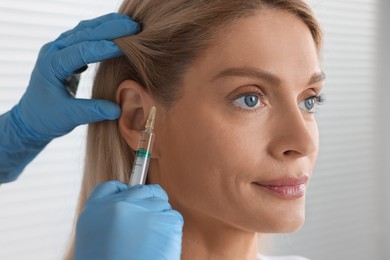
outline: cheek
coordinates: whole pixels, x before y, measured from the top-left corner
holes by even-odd
[[[242,172],[246,172],[240,169],[248,158],[257,152],[251,150],[256,148],[252,140],[249,140],[248,135],[242,129],[232,126],[218,115],[214,116],[208,110],[202,111],[200,108],[197,113],[193,113],[191,117],[185,116],[178,116],[173,120],[166,124],[171,126],[175,124],[174,122],[180,122],[180,126],[178,125],[166,131],[166,135],[162,138],[161,143],[163,147],[161,165],[161,170],[163,175],[165,186],[169,187],[172,196],[175,196],[184,204],[192,203],[197,208],[202,207],[203,209],[213,207],[217,204],[225,199],[227,192],[235,189],[234,185]]]
[[[231,149],[229,142],[226,142],[226,137],[224,132],[210,120],[205,119],[198,115],[196,117],[178,119],[180,126],[170,130],[165,141],[163,159],[164,157],[164,163],[177,178],[189,183],[199,182],[203,179],[210,182],[215,176],[209,173],[217,170],[229,155],[228,154]]]
[[[304,165],[306,165],[306,171],[309,176],[311,176],[315,167],[315,165],[317,161],[319,149],[320,142],[319,139],[319,131],[318,126],[315,120],[307,124],[308,134],[310,134],[310,137],[313,143],[314,148],[312,153],[307,155],[303,158],[302,158],[304,162],[305,161]]]
[[[313,121],[312,125],[311,123],[310,126],[310,132],[312,136],[313,141],[315,145],[315,151],[313,157],[315,163],[319,150],[320,141],[319,138],[319,130],[318,125],[316,121]]]

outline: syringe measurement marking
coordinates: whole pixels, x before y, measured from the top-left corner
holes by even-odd
[[[154,123],[156,108],[154,106],[149,113],[147,122],[145,126],[145,130],[141,132],[141,133],[138,145],[138,150],[136,151],[134,161],[132,173],[130,180],[130,186],[137,184],[144,184],[145,182],[146,176],[148,169],[149,164],[149,160],[151,156],[151,151],[153,140],[154,135],[152,131]]]

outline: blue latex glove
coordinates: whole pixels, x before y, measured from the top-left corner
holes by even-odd
[[[139,24],[133,21],[126,15],[113,13],[95,19],[82,22],[73,29],[62,34],[54,41],[43,46],[40,52],[26,91],[19,103],[9,112],[0,116],[0,183],[8,182],[16,179],[27,163],[31,161],[52,139],[66,134],[79,125],[101,121],[117,119],[120,114],[120,108],[114,103],[103,100],[75,99],[65,90],[64,83],[66,78],[87,64],[122,55],[121,51],[112,40],[121,37],[137,33],[139,29]]]
[[[168,197],[164,190],[158,185],[139,185],[129,188],[126,184],[116,181],[110,181],[98,185],[90,195],[78,220],[76,229],[75,260],[146,260],[180,260],[181,250],[183,219],[180,213],[172,209],[168,201]]]

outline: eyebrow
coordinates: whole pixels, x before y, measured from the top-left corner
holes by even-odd
[[[273,85],[280,85],[281,81],[281,79],[275,75],[260,69],[249,67],[233,67],[224,70],[217,74],[211,81],[214,81],[218,79],[229,77],[244,77],[253,78],[257,79],[264,80]],[[325,80],[326,77],[324,72],[320,72],[314,73],[310,78],[307,84],[308,86]]]

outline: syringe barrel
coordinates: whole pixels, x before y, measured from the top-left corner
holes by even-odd
[[[147,151],[150,153],[151,153],[153,146],[154,137],[154,133],[150,131],[149,132],[147,128],[146,130],[141,132],[140,139],[138,145],[137,151],[142,150]]]
[[[133,167],[129,183],[131,187],[138,184],[145,184],[150,159],[153,146],[154,138],[154,133],[147,129],[141,132],[140,141],[139,139],[138,148],[134,160]]]

